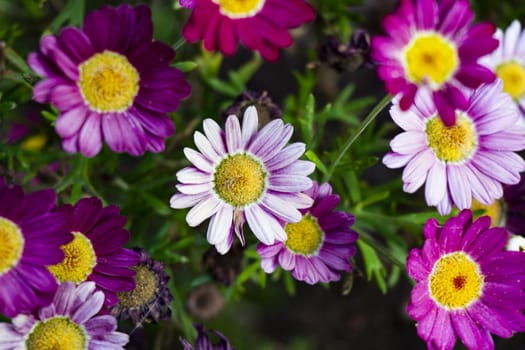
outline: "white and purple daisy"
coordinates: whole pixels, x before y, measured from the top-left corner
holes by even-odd
[[[129,339],[128,335],[117,331],[117,320],[111,315],[96,315],[101,311],[104,301],[104,294],[96,289],[94,282],[85,282],[77,286],[70,282],[66,282],[59,286],[51,304],[38,310],[34,315],[28,314],[21,314],[12,319],[12,324],[0,323],[0,349],[9,350],[16,350],[20,349],[33,350],[51,349],[56,350],[78,350],[82,349],[97,350],[123,350]]]
[[[146,151],[159,152],[164,151],[164,139],[174,133],[174,124],[165,113],[175,111],[181,100],[189,95],[191,89],[180,70],[169,66],[176,54],[170,46],[153,40],[153,26],[150,9],[144,5],[134,7],[124,4],[116,8],[106,6],[86,16],[82,29],[65,27],[58,36],[48,35],[41,38],[40,51],[30,54],[28,62],[32,69],[45,78],[34,87],[33,96],[36,101],[42,103],[51,103],[61,112],[54,127],[62,139],[62,147],[69,153],[79,152],[88,157],[94,156],[102,149],[103,139],[114,152],[126,152],[137,157]]]
[[[416,98],[414,105],[408,111],[402,111],[399,105],[399,97],[395,98],[390,113],[393,119],[405,132],[398,135],[390,142],[392,151],[383,158],[383,163],[390,168],[405,167],[403,172],[404,192],[413,193],[426,182],[425,195],[427,204],[438,208],[440,214],[449,214],[453,204],[460,209],[470,208],[473,197],[482,204],[489,205],[503,195],[502,184],[517,184],[520,180],[520,172],[525,170],[525,161],[515,152],[525,149],[525,130],[516,124],[520,116],[509,95],[503,92],[501,80],[497,80],[495,83],[484,85],[469,94],[467,109],[456,111],[457,121],[455,125],[448,127],[444,125],[428,91],[422,91]]]
[[[283,242],[278,242],[272,245],[258,244],[257,251],[262,258],[261,266],[265,272],[271,273],[280,265],[283,269],[291,271],[293,278],[312,284],[335,281],[341,279],[341,272],[347,272],[353,269],[348,259],[354,255],[356,250],[355,243],[359,235],[349,227],[354,223],[354,215],[341,211],[333,211],[340,201],[339,196],[332,194],[332,187],[327,183],[320,186],[315,182],[312,188],[305,192],[314,199],[313,205],[309,208],[301,210],[303,216],[300,222],[294,223],[287,223],[284,228],[287,235],[287,240]]]
[[[305,143],[293,143],[286,146],[293,133],[293,127],[279,119],[273,120],[258,131],[258,117],[255,107],[246,108],[241,129],[238,117],[232,114],[227,119],[224,133],[213,119],[206,119],[203,123],[205,135],[195,131],[194,140],[199,152],[189,148],[184,148],[184,153],[193,166],[184,168],[177,173],[177,178],[180,183],[176,186],[179,192],[170,199],[170,206],[175,209],[193,207],[186,216],[187,223],[193,227],[212,217],[206,234],[209,243],[214,245],[220,253],[224,254],[231,248],[234,232],[244,245],[243,226],[246,220],[251,230],[260,241],[266,244],[273,244],[275,240],[284,241],[287,236],[279,221],[298,222],[302,216],[298,209],[310,207],[312,199],[301,192],[311,188],[312,182],[307,176],[314,171],[315,166],[312,162],[299,160],[305,150]]]
[[[496,27],[488,23],[482,23],[472,26],[474,14],[470,8],[468,0],[442,0],[437,3],[433,0],[402,0],[396,12],[383,18],[383,27],[388,36],[375,36],[372,40],[372,57],[377,63],[379,77],[385,82],[386,88],[392,95],[401,94],[399,102],[401,110],[406,111],[412,104],[421,87],[431,88],[434,102],[445,125],[450,126],[455,123],[455,109],[466,109],[468,101],[461,87],[477,88],[480,84],[493,82],[496,76],[491,70],[479,64],[478,59],[496,49],[498,41],[492,37]]]

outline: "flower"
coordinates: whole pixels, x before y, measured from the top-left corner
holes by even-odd
[[[135,286],[134,277],[135,271],[130,268],[134,266],[139,262],[139,254],[129,249],[122,248],[130,237],[130,233],[123,228],[127,218],[120,215],[118,207],[114,206],[102,207],[101,201],[97,198],[85,198],[78,201],[74,206],[66,205],[59,207],[58,211],[65,213],[70,217],[69,229],[74,237],[73,241],[61,247],[65,256],[62,261],[48,267],[59,283],[68,282],[81,283],[85,281],[94,281],[99,289],[105,293],[105,305],[110,306],[117,303],[117,292],[134,290]]]
[[[259,52],[265,60],[274,61],[279,58],[279,49],[289,47],[292,43],[292,38],[288,32],[289,29],[299,27],[304,23],[314,20],[315,14],[313,9],[305,0],[288,0],[284,2],[280,0],[248,0],[244,1],[232,0],[196,0],[186,7],[192,7],[192,12],[183,29],[183,36],[189,42],[194,42],[202,40],[205,48],[210,51],[219,50],[228,57],[235,53],[239,41],[249,49]]]
[[[391,94],[402,94],[399,103],[401,110],[406,111],[413,103],[422,86],[432,89],[432,98],[445,125],[450,126],[455,124],[455,109],[465,110],[469,101],[460,87],[478,88],[481,84],[493,82],[496,76],[491,70],[478,63],[478,59],[496,49],[498,41],[491,37],[496,28],[490,23],[471,24],[474,15],[469,6],[468,0],[445,0],[437,3],[433,0],[403,0],[395,13],[385,17],[382,24],[388,36],[375,36],[372,40],[372,58],[378,63],[378,75],[385,82],[386,88]]]
[[[490,332],[502,338],[510,338],[515,331],[525,331],[525,323],[523,293],[525,286],[525,253],[504,251],[509,236],[504,228],[490,228],[490,218],[485,216],[472,222],[472,212],[464,209],[458,216],[450,218],[441,228],[435,219],[428,220],[424,229],[425,240],[422,249],[416,248],[410,251],[407,261],[407,272],[417,283],[413,289],[407,312],[418,324],[417,331],[420,337],[426,342],[429,349],[452,349],[458,336],[469,350],[494,349],[494,344]]]
[[[50,302],[57,287],[56,281],[46,268],[46,265],[55,264],[65,257],[59,246],[67,243],[73,239],[66,226],[67,218],[61,213],[54,212],[56,196],[53,190],[42,190],[25,195],[20,186],[8,187],[0,177],[0,313],[12,318],[19,313],[30,313],[41,305],[45,305]]]
[[[259,128],[266,124],[270,121],[282,117],[282,110],[278,105],[274,104],[271,98],[266,91],[258,92],[246,90],[242,92],[242,94],[236,97],[232,104],[223,112],[223,117],[226,119],[229,115],[234,114],[239,118],[243,115],[247,108],[252,105],[256,108],[259,120]]]
[[[173,48],[152,39],[153,31],[150,9],[142,4],[134,7],[125,4],[115,8],[106,6],[89,14],[84,21],[83,28],[65,27],[58,36],[46,35],[41,40],[40,51],[31,54],[28,59],[30,67],[45,78],[34,87],[33,98],[40,103],[52,103],[60,112],[54,128],[62,138],[62,147],[68,152],[79,152],[88,157],[95,156],[101,149],[103,139],[114,152],[126,152],[137,157],[146,151],[159,152],[164,151],[164,139],[174,133],[174,125],[166,113],[176,110],[181,99],[189,95],[190,87],[179,70],[169,66],[175,55]]]
[[[404,192],[413,193],[426,182],[425,195],[427,204],[438,208],[440,214],[449,214],[453,204],[460,209],[470,208],[472,197],[483,204],[488,205],[504,194],[501,184],[514,184],[520,181],[520,172],[525,170],[525,161],[513,151],[519,151],[525,148],[525,131],[516,125],[519,115],[508,94],[502,92],[502,84],[499,80],[492,84],[484,85],[472,92],[468,100],[468,107],[463,111],[457,111],[457,124],[447,128],[441,120],[428,90],[418,94],[414,105],[407,111],[402,111],[399,105],[399,98],[396,97],[390,113],[394,121],[405,130],[390,142],[392,151],[383,158],[383,162],[387,167],[396,168],[406,166],[403,172]]]
[[[519,183],[512,186],[505,186],[503,193],[503,201],[505,205],[505,209],[504,213],[505,219],[505,226],[508,231],[515,234],[525,234],[525,178],[522,176]]]
[[[341,272],[347,272],[353,269],[348,259],[356,253],[355,243],[359,235],[349,227],[354,223],[353,215],[340,211],[333,211],[340,201],[339,196],[333,195],[331,186],[327,183],[320,186],[315,182],[311,189],[305,192],[313,198],[314,202],[311,207],[301,211],[303,215],[301,221],[294,223],[286,223],[285,228],[288,239],[283,242],[278,242],[272,245],[258,244],[257,251],[262,258],[261,265],[265,272],[272,273],[279,264],[283,269],[291,271],[294,278],[312,284],[323,282],[338,281],[341,277]]]
[[[496,74],[503,82],[503,90],[509,94],[519,108],[522,115],[525,119],[525,30],[522,31],[520,21],[514,20],[504,33],[501,29],[497,29],[494,38],[498,40],[502,44],[493,53],[482,58],[481,63],[493,70]]]
[[[320,48],[319,53],[319,57],[320,63],[326,64],[339,72],[343,72],[347,71],[352,72],[364,67],[372,68],[374,66],[370,56],[370,36],[364,29],[358,29],[353,32],[348,43],[342,43],[337,36],[329,36]]]
[[[198,334],[194,347],[185,339],[181,337],[178,338],[183,346],[183,350],[206,350],[210,349],[219,350],[234,350],[226,337],[221,333],[215,330],[211,331],[215,336],[219,338],[219,342],[215,344],[211,341],[203,325],[194,325],[195,329],[197,330]]]
[[[18,315],[12,320],[12,324],[0,323],[0,348],[8,350],[24,349],[35,350],[52,349],[56,350],[91,349],[96,350],[119,349],[123,350],[129,339],[128,335],[117,331],[117,323],[115,317],[108,315],[96,315],[101,311],[104,301],[104,294],[96,289],[94,282],[85,282],[77,286],[67,281],[59,286],[51,304],[40,309],[35,315],[23,314]]]
[[[255,107],[251,106],[247,108],[243,118],[242,130],[237,116],[232,115],[227,119],[224,133],[213,119],[204,120],[203,125],[206,136],[199,132],[194,133],[195,143],[200,152],[188,148],[184,148],[184,153],[193,166],[182,169],[177,174],[179,192],[170,199],[171,208],[182,208],[193,207],[186,216],[187,223],[193,228],[211,216],[206,238],[221,254],[225,254],[232,245],[234,231],[244,245],[243,225],[246,220],[251,230],[260,241],[266,244],[273,244],[275,240],[285,241],[286,233],[278,221],[297,222],[302,218],[298,209],[310,207],[312,199],[300,192],[312,187],[312,181],[306,176],[313,172],[315,165],[311,162],[297,159],[305,152],[305,143],[295,143],[285,146],[292,136],[293,127],[279,119],[273,120],[257,132],[258,118]]]
[[[140,254],[140,260],[136,266],[131,269],[136,270],[135,281],[135,287],[132,291],[118,293],[118,304],[112,308],[111,313],[120,319],[126,319],[130,316],[136,327],[141,327],[144,321],[149,322],[157,322],[160,320],[170,319],[172,310],[171,307],[172,296],[167,285],[169,277],[164,270],[164,265],[158,261],[152,260],[145,250],[141,248],[132,249]]]

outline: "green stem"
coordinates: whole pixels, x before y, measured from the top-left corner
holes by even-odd
[[[365,119],[361,125],[347,141],[335,161],[331,165],[328,170],[324,178],[323,182],[328,182],[332,176],[336,168],[339,164],[343,158],[345,154],[351,146],[358,138],[363,132],[375,119],[380,112],[390,103],[392,96],[386,95],[370,112]]]
[[[176,51],[182,47],[185,43],[186,42],[184,38],[185,37],[180,37],[172,46],[172,48]]]
[[[375,249],[375,250],[387,260],[391,262],[392,264],[398,266],[403,272],[405,269],[405,263],[396,257],[386,248],[377,242],[372,236],[365,232],[361,231],[359,233],[359,239]]]

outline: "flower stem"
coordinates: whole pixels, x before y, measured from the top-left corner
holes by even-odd
[[[371,235],[361,230],[359,233],[359,239],[375,249],[379,254],[389,261],[394,265],[398,267],[403,271],[405,271],[405,263],[399,259],[393,254],[385,247],[377,242]]]
[[[392,96],[387,94],[370,112],[365,119],[361,125],[349,138],[336,159],[331,165],[328,170],[324,178],[323,182],[328,182],[332,176],[336,168],[339,164],[343,158],[345,154],[351,146],[358,138],[362,133],[371,123],[384,108],[391,102]]]

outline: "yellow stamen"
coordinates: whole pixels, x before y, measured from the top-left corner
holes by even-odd
[[[21,230],[15,223],[8,219],[0,217],[0,276],[14,267],[15,267],[21,258],[23,251],[25,242]]]
[[[64,252],[65,256],[64,260],[60,263],[56,265],[47,267],[60,283],[68,281],[79,283],[84,282],[92,272],[96,264],[96,254],[90,240],[86,236],[79,232],[73,232],[74,238],[71,242],[60,247]]]
[[[434,88],[438,88],[442,84],[448,80],[455,72],[459,66],[459,62],[456,45],[439,34],[432,32],[425,32],[415,35],[414,37],[405,48],[403,54],[405,68],[409,80],[417,84],[423,82],[423,80],[428,79],[428,83]]]
[[[29,335],[26,341],[26,350],[83,350],[87,349],[87,335],[85,329],[72,321],[67,317],[60,317],[55,317],[42,322],[38,322]]]
[[[473,212],[479,210],[485,210],[481,215],[488,215],[491,219],[491,227],[496,227],[500,226],[502,219],[502,204],[499,200],[495,200],[492,204],[488,205],[484,205],[473,198],[472,200],[471,209]]]
[[[324,234],[316,219],[309,214],[306,214],[299,222],[286,224],[285,231],[287,234],[287,239],[285,242],[286,247],[294,253],[306,256],[314,255],[320,247],[324,239]]]
[[[264,170],[261,163],[252,157],[246,154],[235,154],[226,158],[216,167],[214,175],[214,190],[221,199],[235,207],[241,207],[257,201],[265,191],[267,175]]]
[[[513,99],[518,99],[525,95],[525,67],[522,65],[514,61],[510,61],[502,64],[496,67],[496,73],[499,78],[503,81],[503,90],[509,94]]]
[[[220,8],[220,12],[224,15],[228,17],[236,19],[249,17],[253,16],[259,12],[263,7],[265,0],[211,0],[218,4]]]
[[[448,310],[453,310],[464,309],[480,298],[484,283],[484,278],[477,263],[470,258],[466,253],[459,251],[442,256],[435,264],[429,277],[429,286],[430,294],[434,301]]]
[[[105,51],[96,54],[86,61],[79,65],[80,77],[78,83],[82,96],[91,109],[98,112],[120,112],[129,108],[132,104],[139,90],[139,75],[137,71],[131,64],[125,56],[111,51]]]
[[[459,162],[464,160],[471,156],[474,151],[477,147],[477,134],[471,121],[465,116],[460,114],[457,118],[456,124],[452,126],[448,127],[444,125],[439,116],[434,116],[427,121],[425,131],[426,132],[428,145],[432,148],[438,159],[447,162]]]
[[[119,300],[119,304],[125,308],[132,308],[146,306],[152,301],[153,301],[158,288],[158,282],[156,274],[144,265],[140,265],[133,268],[136,272],[135,279],[136,286],[135,289],[129,292],[122,292],[118,293]]]

